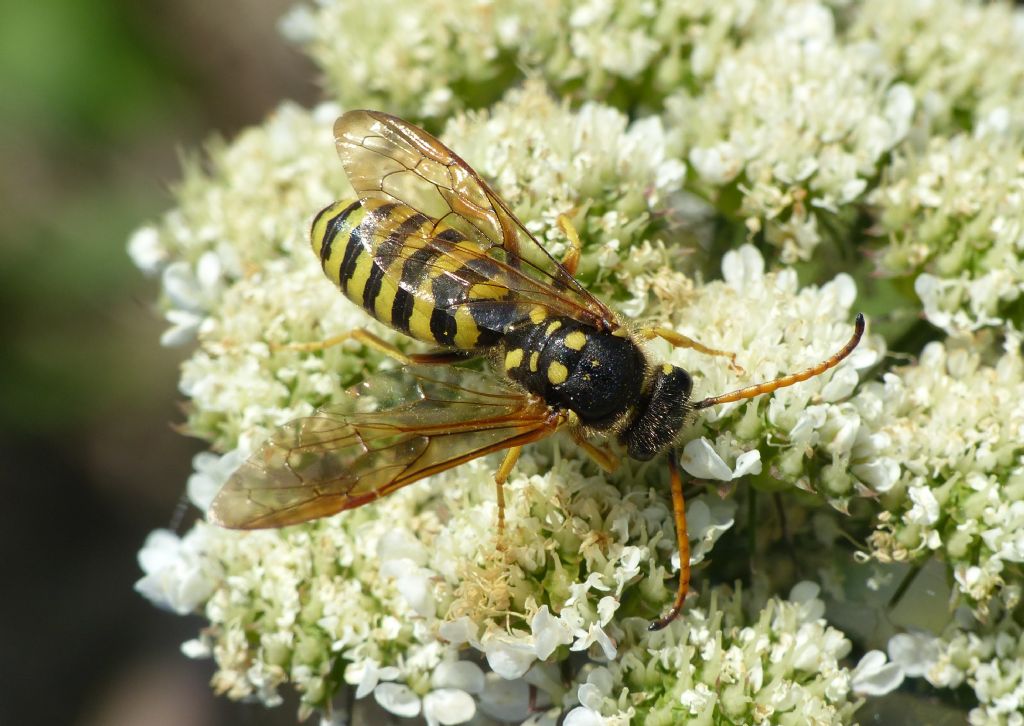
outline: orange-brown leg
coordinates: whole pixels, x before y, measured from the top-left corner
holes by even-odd
[[[395,360],[403,365],[435,365],[448,364],[466,359],[472,355],[464,351],[437,351],[419,354],[405,354],[395,346],[376,335],[364,329],[357,329],[324,340],[283,344],[271,344],[273,350],[292,350],[302,352],[318,352],[350,340],[354,340]]]
[[[523,446],[515,446],[508,449],[502,462],[495,474],[496,492],[498,511],[498,549],[504,549],[505,509],[504,486],[522,451]]]
[[[730,368],[738,374],[744,374],[744,369],[736,363],[736,355],[730,352],[711,348],[689,337],[668,328],[660,327],[647,327],[640,330],[640,336],[647,341],[656,337],[667,341],[674,347],[691,349],[707,355],[726,357],[730,359]]]
[[[557,219],[557,224],[569,242],[569,247],[566,251],[565,257],[562,261],[562,265],[570,275],[575,276],[581,256],[581,242],[577,231],[568,217],[564,214],[560,214]]]
[[[658,631],[669,625],[680,613],[688,593],[690,577],[690,552],[685,509],[685,501],[682,486],[682,479],[679,471],[676,451],[672,449],[669,454],[670,484],[672,493],[674,516],[680,562],[680,568],[679,579],[676,596],[672,607],[665,616],[649,625],[649,631]]]
[[[858,313],[855,322],[855,329],[853,335],[840,351],[829,358],[800,372],[780,377],[774,380],[746,387],[724,394],[704,399],[694,404],[693,408],[697,410],[721,404],[747,399],[793,385],[818,375],[836,366],[854,350],[860,341],[865,330],[866,324],[863,314]]]
[[[606,472],[610,474],[615,472],[618,468],[621,461],[605,448],[596,446],[585,439],[585,438],[577,429],[573,428],[570,432],[573,439],[578,446],[586,453]]]

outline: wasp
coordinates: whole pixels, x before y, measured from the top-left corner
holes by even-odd
[[[314,217],[310,244],[326,276],[372,317],[435,349],[409,356],[364,330],[305,346],[310,350],[351,337],[416,366],[449,365],[473,358],[487,359],[490,376],[458,367],[456,376],[433,377],[416,368],[410,392],[375,412],[352,413],[329,407],[281,427],[230,477],[211,505],[210,519],[226,527],[247,529],[292,525],[364,505],[413,482],[493,452],[506,452],[496,473],[499,543],[504,526],[503,486],[524,447],[564,429],[604,469],[613,470],[619,461],[608,448],[591,442],[596,436],[619,442],[629,457],[643,462],[666,454],[681,568],[675,600],[669,612],[650,626],[660,630],[678,616],[688,591],[690,574],[684,498],[676,445],[688,418],[701,409],[765,394],[815,377],[839,364],[859,344],[866,322],[858,314],[852,338],[836,354],[800,372],[692,402],[692,378],[684,368],[651,360],[642,343],[656,337],[712,355],[731,356],[664,327],[642,327],[622,318],[582,286],[574,276],[580,259],[580,238],[564,216],[558,222],[570,244],[562,261],[553,258],[485,180],[462,159],[429,133],[394,116],[360,109],[341,115],[334,127],[337,150],[358,199],[333,203]]]

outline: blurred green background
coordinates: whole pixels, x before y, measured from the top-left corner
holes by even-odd
[[[149,530],[170,524],[199,446],[171,431],[178,421],[177,366],[186,351],[159,348],[158,338],[165,325],[154,307],[157,281],[145,280],[126,257],[126,240],[133,229],[171,206],[170,186],[179,178],[179,151],[195,149],[212,134],[230,137],[289,97],[309,105],[318,98],[313,65],[281,39],[275,25],[289,1],[44,0],[3,3],[0,20],[0,452],[4,506],[0,507],[0,550],[3,554],[2,641],[0,645],[0,724],[146,725],[294,722],[294,709],[245,708],[214,697],[206,684],[213,666],[186,660],[177,649],[202,623],[160,612],[131,589],[140,573],[134,557]]]

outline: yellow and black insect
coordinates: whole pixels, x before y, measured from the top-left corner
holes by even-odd
[[[650,627],[662,628],[678,615],[689,586],[689,552],[682,485],[674,446],[688,417],[696,410],[760,395],[811,378],[837,365],[856,347],[864,331],[864,317],[858,314],[852,339],[836,354],[804,371],[696,402],[690,400],[692,381],[685,369],[651,361],[640,343],[656,337],[709,354],[730,356],[670,330],[632,326],[583,288],[574,277],[580,254],[579,240],[566,219],[559,220],[571,247],[562,263],[553,259],[484,180],[451,150],[425,131],[396,117],[373,111],[350,111],[338,119],[334,129],[338,151],[358,201],[334,203],[316,215],[310,239],[326,275],[351,299],[378,320],[438,350],[408,357],[364,330],[349,335],[411,364],[449,364],[476,356],[488,359],[493,376],[460,370],[456,378],[413,373],[416,383],[407,396],[376,412],[351,414],[328,408],[284,426],[232,475],[210,507],[211,520],[233,528],[265,528],[295,524],[360,506],[412,482],[492,452],[507,451],[496,474],[500,533],[504,524],[502,487],[524,446],[564,428],[606,470],[617,466],[615,455],[590,441],[595,435],[618,440],[631,458],[644,461],[667,452],[681,567],[680,580],[672,610]],[[311,350],[339,339],[306,346]]]

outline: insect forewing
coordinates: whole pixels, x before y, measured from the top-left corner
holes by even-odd
[[[405,204],[442,223],[452,226],[481,246],[489,256],[527,274],[545,286],[549,292],[549,307],[553,313],[571,315],[603,324],[615,320],[614,314],[575,280],[561,264],[554,260],[482,178],[461,158],[429,133],[396,117],[375,111],[357,110],[346,113],[337,120],[334,130],[338,152],[353,187],[361,198],[373,198]]]
[[[414,383],[403,396],[389,381],[363,388],[362,394],[376,398],[382,407],[373,413],[351,413],[351,405],[324,408],[311,417],[295,420],[278,429],[228,480],[211,505],[209,519],[230,528],[251,529],[292,525],[360,506],[412,482],[492,452],[541,439],[555,430],[561,421],[540,399],[520,393],[493,379],[466,371],[451,371],[446,378],[414,375]]]

